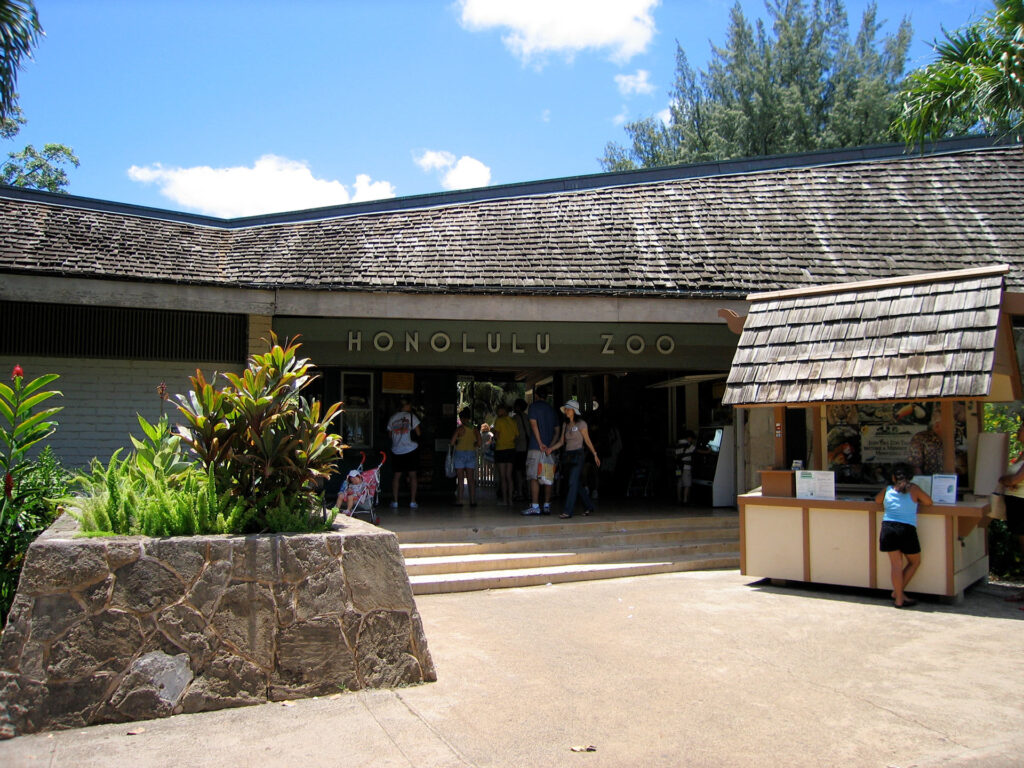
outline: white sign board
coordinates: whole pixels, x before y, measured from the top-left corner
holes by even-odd
[[[930,495],[934,503],[939,504],[954,504],[956,501],[957,487],[957,475],[953,474],[948,475],[942,474],[936,474],[932,476],[932,491]]]
[[[999,477],[1007,472],[1009,435],[1004,433],[995,433],[983,432],[978,435],[977,452],[975,462],[974,485],[974,493],[980,495],[989,495],[997,490]]]
[[[835,500],[835,473],[830,471],[802,471],[795,472],[797,498],[814,499]]]
[[[911,482],[918,486],[923,492],[930,496],[932,495],[932,475],[915,475]]]

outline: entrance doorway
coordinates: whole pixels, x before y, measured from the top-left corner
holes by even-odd
[[[478,488],[495,489],[497,484],[496,470],[494,462],[494,442],[493,429],[499,406],[504,406],[511,415],[514,402],[526,396],[526,385],[513,374],[491,374],[460,375],[457,380],[457,414],[469,408],[472,422],[481,433],[481,449],[477,457],[476,484]]]

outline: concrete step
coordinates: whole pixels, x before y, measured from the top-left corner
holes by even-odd
[[[406,556],[406,566],[409,576],[528,568],[597,563],[626,562],[641,558],[645,560],[672,560],[691,555],[713,553],[717,555],[738,553],[738,540],[734,537],[730,539],[714,538],[643,547],[628,547],[607,545],[594,547],[569,547],[562,549],[540,549],[516,552],[495,552],[432,556]]]
[[[739,563],[738,515],[718,515],[705,517],[683,517],[661,516],[647,518],[607,519],[578,517],[571,520],[531,517],[518,522],[397,532],[414,595],[525,586],[690,570],[738,567]]]
[[[625,562],[581,564],[443,574],[410,576],[413,592],[417,595],[518,587],[653,574],[670,572],[739,567],[739,555],[728,553],[718,554],[708,553],[668,560],[655,560],[649,561],[641,559]]]
[[[405,558],[482,555],[500,553],[515,553],[599,548],[603,547],[638,548],[668,545],[683,542],[732,538],[738,541],[738,527],[734,522],[713,527],[686,528],[655,528],[632,530],[589,530],[583,527],[573,531],[562,530],[557,526],[546,532],[538,530],[512,537],[479,535],[475,537],[457,540],[405,543],[399,535],[400,546]]]
[[[417,530],[398,530],[397,535],[400,543],[418,543],[462,541],[474,541],[483,538],[489,539],[504,538],[508,539],[569,533],[575,535],[586,532],[627,532],[647,530],[695,530],[725,528],[738,529],[738,514],[699,517],[670,517],[606,520],[577,516],[569,520],[560,520],[557,516],[523,517],[522,521],[499,525],[474,525],[462,527],[451,526]]]

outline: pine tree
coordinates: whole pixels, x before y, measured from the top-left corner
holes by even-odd
[[[609,142],[601,162],[606,171],[789,153],[893,141],[890,125],[897,113],[896,101],[911,36],[910,23],[904,19],[895,33],[875,42],[881,27],[874,4],[866,8],[856,40],[849,40],[847,19],[840,0],[816,0],[809,10],[804,0],[769,0],[766,5],[772,29],[759,20],[753,26],[746,18],[738,1],[732,8],[725,46],[713,46],[707,70],[695,75],[682,48],[677,44],[676,77],[671,96],[669,125],[653,117],[626,124],[629,147]]]

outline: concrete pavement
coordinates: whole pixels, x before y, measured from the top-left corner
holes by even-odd
[[[895,610],[880,593],[771,586],[731,571],[682,573],[472,593],[430,595],[417,597],[439,682],[395,691],[370,691],[136,723],[26,736],[0,743],[0,765],[87,768],[98,766],[190,767],[447,766],[617,766],[787,766],[1006,767],[1024,764],[1024,612],[1001,599],[1010,589],[992,584],[975,587],[960,606],[923,601],[914,609]]]

